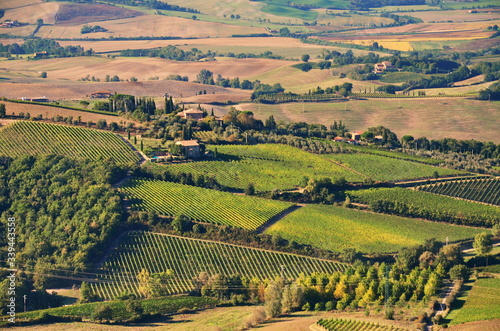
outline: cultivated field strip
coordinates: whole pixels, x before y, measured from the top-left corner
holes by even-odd
[[[500,180],[497,178],[490,178],[486,179],[459,180],[450,182],[446,182],[419,186],[415,188],[418,190],[443,195],[476,201],[500,206]]]
[[[87,158],[92,160],[103,159],[113,159],[117,162],[122,163],[139,162],[139,157],[123,140],[113,133],[77,127],[36,122],[26,121],[20,121],[7,126],[0,130],[0,155],[4,155],[12,157],[18,157],[26,155],[56,154],[70,157],[83,158]]]
[[[339,319],[320,319],[315,325],[322,327],[318,330],[333,331],[383,331],[387,330],[396,331],[404,331],[409,330],[404,328],[395,327],[391,325],[387,325],[376,323],[357,320]]]
[[[128,179],[120,189],[130,201],[134,210],[153,211],[159,214],[169,216],[178,216],[183,215],[198,221],[214,223],[244,228],[250,230],[255,230],[274,216],[290,208],[293,204],[285,202],[264,199],[253,197],[236,195],[229,193],[181,184],[156,180],[137,178]]]
[[[229,275],[238,274],[247,278],[272,279],[281,275],[287,278],[294,279],[302,273],[322,272],[331,273],[346,269],[346,264],[291,254],[270,251],[222,243],[140,231],[132,231],[123,237],[118,245],[103,264],[103,275],[99,277],[100,282],[92,284],[93,291],[100,296],[107,299],[115,298],[124,291],[141,295],[137,276],[143,268],[150,273],[158,273],[173,270],[173,276],[166,285],[169,293],[184,293],[193,289],[192,278],[197,276],[202,272],[207,272],[210,276],[219,273]]]

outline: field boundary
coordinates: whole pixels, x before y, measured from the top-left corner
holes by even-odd
[[[301,205],[293,205],[291,206],[285,210],[274,216],[260,226],[255,230],[254,231],[259,234],[262,233],[270,227],[291,213],[302,207]]]

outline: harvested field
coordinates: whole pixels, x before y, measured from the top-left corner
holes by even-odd
[[[108,122],[118,122],[123,121],[126,123],[134,123],[138,124],[138,122],[132,121],[127,120],[120,117],[98,114],[87,112],[61,108],[55,107],[32,104],[16,103],[5,101],[6,108],[7,114],[10,115],[14,112],[17,116],[20,113],[30,113],[30,115],[34,117],[40,114],[45,118],[51,118],[59,115],[64,117],[73,116],[74,120],[80,116],[83,122],[91,121],[95,123],[100,119],[104,119]]]
[[[456,87],[459,86],[467,86],[473,84],[477,84],[483,82],[485,75],[478,75],[462,81],[461,81],[456,82],[452,85]]]
[[[494,319],[496,320],[486,321],[478,321],[472,322],[456,325],[450,325],[448,329],[450,331],[500,331],[500,319]]]
[[[413,17],[417,17],[421,19],[426,23],[437,22],[447,22],[451,21],[456,22],[474,22],[492,20],[498,20],[500,13],[492,9],[488,10],[486,9],[484,10],[480,10],[476,13],[471,13],[467,10],[441,11],[428,11],[405,13],[401,13],[401,15],[410,15]]]
[[[250,95],[250,91],[235,89],[223,88],[215,86],[184,82],[159,80],[160,81],[128,82],[115,82],[109,83],[99,82],[71,82],[66,83],[62,82],[28,83],[1,83],[0,87],[2,95],[8,98],[16,99],[22,97],[34,97],[45,96],[50,99],[58,100],[63,99],[83,99],[88,97],[92,93],[98,91],[107,91],[138,96],[163,96],[166,92],[176,98],[193,96],[200,91],[207,90],[207,95],[211,93],[211,98],[210,102],[225,102],[229,100],[235,101],[248,100]]]
[[[493,47],[500,46],[500,38],[495,38],[491,39],[487,38],[486,39],[482,39],[470,41],[462,44],[453,48],[454,51],[476,51],[480,49],[490,48]]]
[[[383,34],[393,35],[393,38],[404,33],[431,33],[442,32],[447,33],[457,31],[461,31],[465,34],[461,37],[467,37],[471,31],[483,31],[489,26],[500,23],[500,20],[495,21],[481,22],[450,23],[437,23],[427,24],[429,23],[412,24],[404,26],[373,29],[368,30],[370,35],[385,35]],[[367,35],[366,30],[355,30],[343,33],[344,35],[353,36]],[[493,32],[489,32],[490,35]]]
[[[43,2],[40,0],[2,0],[0,3],[0,9],[11,9],[15,8],[24,7],[36,4],[39,4]]]
[[[38,19],[43,19],[44,24],[54,24],[55,20],[55,15],[59,8],[60,4],[56,2],[46,2],[30,5],[27,7],[19,7],[11,9],[6,10],[5,14],[2,20],[16,20],[23,23],[28,23],[35,24]]]
[[[77,80],[88,75],[100,78],[102,82],[107,75],[117,75],[122,79],[127,79],[134,77],[140,80],[147,80],[152,77],[166,78],[170,74],[178,74],[182,76],[188,76],[190,81],[195,80],[198,73],[203,69],[211,70],[216,78],[218,73],[226,77],[237,77],[244,78],[264,73],[279,67],[292,65],[298,62],[267,59],[220,59],[216,61],[198,62],[172,61],[159,58],[118,58],[114,59],[100,58],[62,58],[60,59],[49,59],[37,61],[5,61],[0,63],[5,69],[15,71],[46,71],[51,79]]]
[[[77,25],[92,22],[113,20],[133,17],[142,16],[144,13],[137,11],[104,4],[86,4],[74,3],[61,4],[60,8],[56,15],[56,24],[69,26],[72,25]]]
[[[481,90],[483,90],[487,88],[495,82],[493,81],[489,82],[486,82],[481,84],[473,85],[467,85],[450,88],[444,88],[426,89],[425,91],[427,96],[428,95],[437,95],[441,93],[442,94],[462,94],[477,93]]]
[[[92,38],[126,37],[157,37],[166,36],[186,38],[227,37],[236,34],[264,33],[267,31],[263,28],[259,28],[227,25],[227,24],[205,22],[182,18],[153,15],[147,15],[143,16],[102,22],[98,24],[109,31],[105,32],[98,32],[90,34]],[[37,35],[42,38],[68,38],[70,39],[87,37],[80,33],[81,25],[76,26],[43,26],[40,30]]]
[[[274,105],[253,104],[242,104],[236,107],[241,110],[251,110],[257,118],[264,119],[273,115],[277,121],[319,123],[327,126],[332,124],[334,120],[344,122],[350,130],[362,130],[372,127],[382,125],[391,129],[400,137],[406,134],[431,139],[441,139],[445,137],[452,137],[458,139],[475,139],[481,141],[490,140],[496,143],[500,143],[498,132],[500,125],[500,116],[498,112],[500,102],[492,102],[472,100],[461,98],[427,98],[423,99],[404,99],[400,100],[390,99],[352,100],[348,102],[328,103],[290,103]]]

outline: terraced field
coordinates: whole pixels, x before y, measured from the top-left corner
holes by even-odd
[[[253,197],[235,195],[230,193],[223,192],[191,186],[169,182],[136,178],[128,179],[120,189],[131,202],[133,209],[140,210],[153,211],[161,215],[174,216],[183,215],[198,221],[229,225],[254,230],[274,216],[291,207],[291,203],[269,200]]]
[[[220,183],[226,186],[243,189],[250,183],[254,183],[256,191],[270,191],[274,189],[292,189],[299,184],[304,176],[311,178],[328,177],[335,178],[344,177],[349,181],[363,181],[364,177],[339,166],[318,155],[312,154],[288,145],[262,144],[250,146],[217,146],[209,147],[213,150],[217,149],[217,157],[225,161],[207,161],[178,164],[167,166],[168,170],[175,173],[192,173],[198,175],[212,176]]]
[[[395,252],[404,247],[423,243],[425,239],[436,238],[443,242],[447,236],[450,241],[462,240],[473,237],[484,230],[470,228],[395,216],[370,213],[362,211],[333,206],[319,205],[309,205],[295,211],[270,227],[265,233],[273,235],[278,234],[285,239],[308,244],[324,249],[335,251],[340,251],[346,248],[354,248],[359,251],[369,253]]]
[[[382,181],[396,181],[408,179],[432,177],[435,171],[441,176],[454,175],[459,175],[464,173],[462,171],[437,167],[425,164],[422,164],[409,161],[391,158],[382,156],[356,153],[357,154],[334,154],[326,155],[325,157],[340,163],[353,169],[375,180]]]
[[[202,272],[207,272],[210,276],[219,273],[229,275],[238,274],[247,278],[272,279],[282,274],[286,278],[293,279],[297,278],[301,272],[307,273],[316,272],[332,272],[344,270],[347,265],[341,263],[296,255],[269,251],[215,242],[137,231],[129,232],[122,240],[103,265],[103,274],[100,279],[107,282],[91,284],[93,291],[103,298],[114,298],[124,291],[141,295],[137,278],[140,271],[144,269],[151,273],[158,273],[173,270],[173,277],[165,285],[168,293],[182,293],[193,289],[192,278],[197,276]]]
[[[33,122],[19,121],[5,127],[0,130],[0,155],[4,155],[12,157],[17,157],[27,155],[34,155],[55,154],[72,157],[82,158],[82,157],[94,160],[101,159],[113,159],[120,163],[130,163],[139,161],[139,157],[123,140],[113,133],[83,128],[52,124]]]

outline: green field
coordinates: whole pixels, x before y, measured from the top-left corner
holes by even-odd
[[[417,189],[422,191],[444,195],[477,201],[500,206],[500,180],[495,178],[491,178],[487,179],[479,179],[458,181],[439,183],[438,184],[424,185],[417,187]]]
[[[333,251],[340,251],[346,248],[354,248],[359,251],[369,253],[395,252],[404,247],[423,243],[425,239],[436,238],[440,241],[445,241],[446,236],[452,241],[471,238],[482,230],[433,222],[428,222],[409,218],[387,215],[370,213],[362,211],[333,206],[319,205],[308,205],[289,214],[283,219],[271,226],[265,233],[272,234],[278,234],[286,239]]]
[[[136,178],[132,178],[125,182],[120,189],[130,201],[133,209],[140,210],[153,211],[161,215],[174,216],[183,215],[198,221],[214,223],[245,228],[250,230],[254,230],[274,216],[292,206],[291,203],[269,200],[253,197],[241,196],[219,191],[169,182]]]
[[[452,319],[451,324],[459,324],[473,321],[488,320],[500,318],[500,279],[496,278],[485,278],[481,279],[478,279],[474,284],[464,305],[460,310],[455,318]]]
[[[93,291],[103,298],[113,298],[123,291],[139,294],[137,276],[143,268],[152,273],[164,272],[168,269],[173,270],[173,278],[166,283],[166,288],[169,293],[181,293],[189,291],[193,288],[192,278],[197,276],[202,272],[207,272],[210,276],[218,273],[228,275],[238,274],[249,279],[273,279],[283,272],[283,276],[290,279],[296,279],[302,271],[306,274],[314,272],[332,273],[336,271],[344,270],[347,265],[341,263],[285,253],[275,252],[216,242],[158,234],[148,232],[134,231],[127,234],[120,242],[118,246],[103,264],[103,275],[99,279],[111,281],[111,283],[96,283],[92,284]]]
[[[296,4],[307,5],[311,5],[322,8],[334,7],[339,8],[346,8],[349,6],[349,2],[340,0],[298,0],[292,2]],[[291,2],[288,0],[268,0],[267,2],[280,5],[287,5]]]
[[[370,204],[377,204],[380,202],[385,202],[393,205],[393,210],[405,215],[411,215],[422,218],[460,224],[475,226],[486,226],[490,227],[496,222],[500,222],[500,207],[486,205],[439,195],[413,190],[401,188],[373,188],[368,190],[350,191],[347,194],[355,201]]]
[[[160,313],[165,314],[178,312],[177,311],[182,308],[187,308],[192,309],[196,307],[200,308],[206,306],[213,306],[217,304],[218,300],[212,298],[200,297],[176,296],[172,297],[166,297],[141,300],[140,304],[143,308],[145,313]],[[96,307],[104,303],[98,302],[94,302],[92,303],[79,304],[71,306],[61,307],[23,313],[19,313],[16,317],[24,319],[24,318],[31,319],[38,318],[42,311],[53,316],[55,316],[90,318]],[[125,301],[113,301],[105,303],[113,309],[114,317],[125,318],[123,319],[130,318],[128,315]]]
[[[464,2],[446,1],[441,4],[442,7],[446,9],[460,9],[477,8],[489,6],[498,6],[498,1],[494,0],[480,0],[478,1],[468,2]]]
[[[113,133],[76,127],[35,122],[19,121],[5,127],[0,130],[0,155],[4,155],[12,157],[17,157],[25,155],[37,155],[54,154],[79,158],[88,158],[94,160],[101,159],[105,160],[112,159],[120,163],[129,163],[139,161],[139,157],[123,140]]]
[[[463,172],[456,170],[441,168],[429,165],[398,159],[375,155],[355,153],[357,154],[333,154],[325,155],[326,158],[336,161],[373,179],[379,181],[397,181],[409,179],[432,177],[434,172],[438,172],[439,176],[462,174]]]
[[[271,4],[267,4],[269,5],[264,6],[261,10],[266,13],[279,16],[283,16],[305,20],[311,21],[317,18],[318,14],[317,12],[311,11],[301,10],[293,7],[277,5]]]
[[[440,41],[437,40],[433,41],[411,41],[410,44],[415,51],[421,51],[433,49],[443,49],[443,46],[449,46],[453,48],[460,45],[464,43],[470,42],[470,40],[442,40]]]
[[[409,72],[390,72],[381,76],[380,80],[378,81],[385,83],[393,84],[406,82],[410,80],[418,80],[418,79],[426,77],[426,75],[417,73]]]
[[[321,319],[316,324],[328,331],[360,331],[364,330],[377,331],[404,331],[409,329],[403,328],[395,327],[391,325],[386,325],[377,323],[369,322],[362,321],[353,319]]]
[[[339,166],[318,155],[306,152],[298,148],[286,145],[268,144],[237,146],[211,146],[212,151],[217,147],[217,157],[224,161],[204,161],[170,165],[165,167],[172,173],[189,173],[214,177],[221,184],[230,187],[244,189],[250,183],[254,183],[256,191],[270,191],[274,189],[292,189],[299,184],[303,177],[315,178],[326,177],[335,178],[344,177],[351,182],[362,181],[364,177]]]

